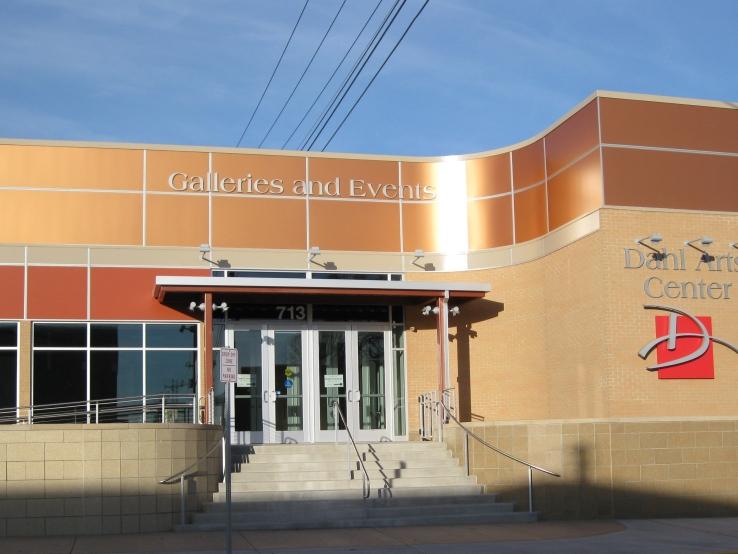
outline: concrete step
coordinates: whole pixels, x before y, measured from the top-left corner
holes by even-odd
[[[404,517],[348,518],[342,518],[329,514],[323,514],[313,519],[297,520],[293,521],[276,518],[268,522],[233,522],[233,530],[266,529],[291,529],[336,528],[387,527],[478,524],[493,523],[519,523],[536,521],[538,514],[525,512],[499,512],[493,511],[467,514],[450,514]],[[175,530],[184,531],[214,531],[224,529],[225,523],[196,523],[184,526],[177,526]]]
[[[262,491],[294,491],[355,489],[362,489],[362,479],[331,479],[287,481],[280,480],[272,481],[255,481],[251,482],[237,481],[232,481],[232,492]],[[372,482],[373,488],[382,488],[385,484],[392,488],[449,486],[475,483],[475,478],[462,475],[455,476],[421,477],[378,479]],[[225,484],[221,483],[218,490],[221,492],[225,491]]]
[[[291,502],[311,500],[350,500],[361,499],[362,491],[361,482],[358,480],[356,489],[346,489],[267,491],[232,491],[232,502]],[[372,486],[371,491],[371,498],[378,498],[381,492],[385,497],[388,493],[393,499],[402,498],[442,498],[448,496],[481,495],[485,492],[483,485],[469,484],[462,485],[440,486],[415,488],[411,487],[394,489],[388,492],[381,488]],[[213,503],[220,503],[225,502],[224,486],[219,491],[213,494]]]
[[[277,452],[281,453],[290,452],[294,453],[305,452],[328,452],[338,450],[344,452],[347,448],[353,450],[351,445],[344,442],[338,443],[309,443],[287,444],[270,444],[252,445],[244,447],[235,446],[234,450],[239,449],[252,452],[259,455],[269,453]],[[357,443],[356,446],[360,452],[373,450],[380,451],[400,450],[405,451],[409,451],[414,450],[428,452],[432,450],[447,450],[445,443],[408,441],[409,442],[391,442]]]
[[[411,460],[377,460],[363,462],[368,470],[377,469],[395,470],[404,469],[439,468],[443,467],[450,468],[461,468],[456,459],[449,457],[437,458],[430,456],[423,458],[418,458]],[[235,479],[239,475],[259,473],[282,472],[290,472],[295,471],[296,467],[294,463],[260,463],[255,459],[250,463],[240,465],[240,471],[234,471],[231,477]],[[359,469],[359,462],[355,459],[351,459],[348,464],[345,458],[340,461],[299,462],[299,471],[347,471],[349,467],[353,469]]]
[[[460,504],[474,504],[479,505],[483,504],[496,503],[496,494],[480,494],[477,490],[475,494],[426,496],[399,496],[395,497],[362,499],[355,496],[350,499],[311,499],[280,501],[232,501],[232,512],[247,512],[254,513],[271,512],[286,513],[311,511],[319,512],[329,510],[339,510],[359,508],[404,507],[430,506],[442,504],[448,506]],[[217,512],[222,513],[227,509],[224,502],[208,503],[205,507],[205,512]]]
[[[291,453],[272,452],[256,455],[251,455],[239,462],[237,458],[233,458],[235,466],[239,466],[262,464],[290,464],[310,462],[342,462],[346,463],[347,457],[346,451],[337,450],[335,451],[316,452],[302,451]],[[418,450],[404,452],[397,450],[389,450],[385,452],[359,452],[363,460],[370,461],[399,461],[416,462],[429,459],[453,460],[450,450],[435,450],[431,453]],[[349,460],[355,460],[356,453],[350,452],[348,456]]]
[[[232,474],[232,482],[267,482],[282,481],[286,482],[301,481],[354,479],[361,480],[363,472],[359,469],[347,471],[345,465],[339,469],[305,471],[302,466],[297,466],[288,471],[276,471],[270,472],[264,471],[250,472],[248,467],[239,473]],[[366,468],[371,480],[376,480],[399,478],[428,478],[457,476],[464,476],[463,469],[458,466],[450,466],[446,465],[435,467],[400,469],[380,469],[374,464]]]
[[[232,523],[260,523],[269,524],[277,517],[282,520],[289,520],[294,523],[326,518],[324,514],[332,514],[334,518],[347,519],[370,518],[376,519],[385,518],[402,518],[426,516],[439,516],[449,514],[459,515],[463,514],[470,515],[480,514],[512,512],[514,506],[510,503],[490,503],[444,504],[409,505],[405,506],[377,505],[369,503],[363,506],[359,505],[345,506],[327,506],[324,510],[306,509],[283,512],[250,512],[232,511]],[[193,515],[192,523],[217,524],[222,523],[224,512],[204,512]]]

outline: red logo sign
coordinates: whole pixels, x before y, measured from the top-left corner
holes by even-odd
[[[711,340],[703,354],[696,358],[686,361],[695,352],[699,351],[703,341],[702,330],[691,318],[674,314],[674,316],[655,316],[656,337],[668,337],[673,340],[667,340],[660,343],[656,346],[657,364],[668,366],[658,371],[658,379],[714,379],[713,345]],[[710,317],[696,316],[695,319],[699,320],[707,331],[708,336],[712,336],[712,325]],[[669,367],[669,362],[676,362],[677,365]],[[674,328],[670,329],[670,319]]]

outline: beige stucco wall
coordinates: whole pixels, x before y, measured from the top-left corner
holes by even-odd
[[[728,244],[738,239],[738,215],[730,214],[608,208],[601,210],[599,230],[541,259],[510,267],[459,273],[426,273],[417,278],[427,279],[490,282],[493,291],[485,299],[462,304],[460,316],[450,318],[452,384],[457,392],[460,414],[465,421],[497,420],[683,416],[731,416],[736,414],[735,391],[738,387],[738,355],[721,345],[714,345],[715,380],[661,380],[645,367],[656,362],[654,352],[645,363],[636,353],[655,336],[654,316],[667,314],[644,309],[644,304],[659,304],[679,308],[698,316],[711,316],[714,335],[738,345],[738,270],[709,271],[704,266],[697,271],[699,253],[684,246],[684,241],[708,235],[716,241],[708,248],[716,255],[738,255]],[[417,429],[416,395],[437,388],[438,377],[434,321],[420,316],[420,307],[407,307],[410,430]],[[635,239],[657,232],[665,237],[659,248],[685,249],[687,270],[625,269],[624,248],[636,248]],[[717,282],[729,286],[730,299],[689,299],[649,298],[643,290],[644,281],[653,275],[667,281]]]
[[[690,418],[650,419],[634,419],[539,421],[486,423],[469,423],[469,428],[485,440],[522,459],[560,474],[555,477],[533,472],[534,509],[545,518],[644,517],[736,515],[738,511],[738,418]],[[471,471],[490,493],[498,493],[501,499],[515,502],[518,510],[528,509],[528,477],[526,468],[491,451],[472,439],[469,443]],[[453,424],[447,427],[444,438],[458,458],[463,461],[463,433]]]
[[[180,485],[160,485],[160,481],[196,462],[223,434],[219,427],[178,424],[106,424],[102,425],[21,425],[3,426],[0,430],[0,536],[129,533],[170,530],[180,517]],[[221,469],[221,450],[217,448],[212,455],[198,466],[203,475],[189,480],[187,497],[189,510],[195,510],[216,491]]]

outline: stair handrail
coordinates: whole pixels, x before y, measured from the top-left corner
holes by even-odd
[[[173,474],[169,477],[158,482],[163,485],[173,484],[179,480],[180,488],[180,522],[183,527],[186,523],[186,507],[185,484],[185,480],[196,475],[199,471],[190,471],[200,465],[201,461],[205,460],[218,448],[223,448],[224,438],[219,438],[204,455],[200,456],[197,460],[184,469]],[[223,472],[226,471],[226,467],[222,467]]]
[[[348,426],[344,415],[337,400],[335,400],[331,403],[333,408],[339,416],[343,424],[351,443],[352,444],[358,460],[363,473],[362,478],[363,498],[366,499],[370,497],[371,493],[370,479],[363,460],[359,452],[351,432]]]
[[[464,457],[466,473],[470,474],[469,460],[468,437],[472,437],[484,446],[505,457],[511,460],[527,467],[528,477],[528,511],[533,513],[533,470],[552,476],[561,478],[561,475],[555,472],[533,464],[515,456],[491,444],[479,436],[463,425],[442,400],[438,400],[437,404],[441,406],[449,418],[455,422],[464,432]]]

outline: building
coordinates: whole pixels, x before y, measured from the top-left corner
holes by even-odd
[[[417,440],[420,394],[450,388],[458,417],[521,455],[575,474],[569,492],[549,495],[550,512],[566,514],[565,495],[580,495],[575,514],[638,514],[643,504],[635,489],[679,496],[686,504],[700,497],[721,514],[738,506],[738,434],[735,391],[738,386],[738,286],[738,111],[732,103],[597,92],[540,134],[520,144],[480,154],[435,158],[409,158],[195,147],[0,140],[0,401],[23,419],[44,403],[86,403],[83,415],[64,413],[65,423],[93,423],[91,409],[99,399],[177,394],[194,400],[147,413],[148,423],[181,416],[205,423],[220,423],[225,389],[219,382],[218,349],[228,343],[239,350],[239,374],[233,392],[234,442],[323,442],[336,436],[332,401],[338,400],[359,440]],[[510,469],[481,459],[474,462],[480,478],[503,489],[517,479]],[[139,414],[110,416],[117,421],[141,421]],[[597,487],[585,503],[581,490]]]

